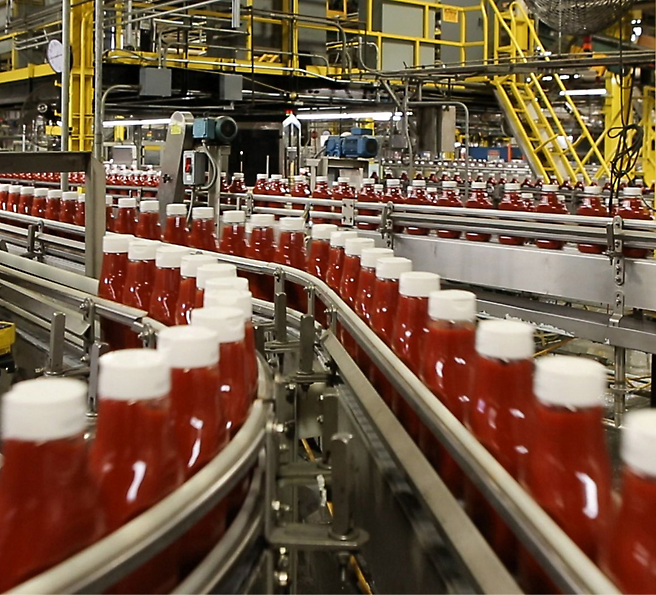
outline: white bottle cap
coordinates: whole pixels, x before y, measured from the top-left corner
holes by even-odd
[[[369,185],[373,185],[375,181],[373,178],[364,178],[362,181],[362,186]]]
[[[587,195],[601,195],[602,191],[602,187],[593,185],[591,186],[585,186],[583,190],[583,193]]]
[[[305,220],[301,217],[282,217],[280,220],[280,230],[288,232],[304,232],[305,228]]]
[[[211,291],[206,290],[204,297],[204,307],[232,307],[237,308],[241,311],[244,318],[248,323],[252,319],[253,311],[252,296],[251,292],[247,290],[227,289],[220,289]]]
[[[232,175],[233,179],[242,180],[244,179],[244,174],[239,172],[237,172]]]
[[[199,326],[211,329],[217,333],[219,344],[226,343],[231,343],[244,340],[245,334],[245,322],[243,312],[239,308],[233,307],[204,307],[191,310],[191,326]]]
[[[452,180],[444,180],[446,181],[442,182],[442,187],[445,188],[453,189],[457,188],[457,182]]]
[[[249,280],[243,277],[215,277],[207,280],[205,284],[205,291],[207,296],[207,292],[216,291],[236,290],[237,291],[249,291]]]
[[[417,179],[412,181],[412,187],[417,188],[425,188],[426,186],[426,181],[422,179]]]
[[[0,183],[0,192],[4,193],[5,192],[9,192],[10,185],[2,183],[1,185]]]
[[[316,182],[319,183],[327,183],[328,181],[328,177],[326,176],[316,176]]]
[[[349,184],[350,182],[350,178],[345,176],[340,176],[339,178],[338,176],[337,182],[340,184]]]
[[[472,182],[471,187],[473,189],[481,190],[482,189],[486,189],[487,186],[485,182],[481,181],[476,181]],[[506,187],[507,189],[507,184]]]
[[[656,450],[656,409],[644,409],[630,412],[626,415],[624,424],[622,428],[622,439],[620,451],[621,458],[626,465],[638,473],[652,477],[656,477],[656,458],[654,454]]]
[[[533,196],[532,193],[528,192],[525,192],[520,194],[520,198],[524,199],[525,200],[533,200]]]
[[[223,224],[244,224],[246,219],[246,212],[239,210],[234,210],[232,211],[226,211],[223,215]]]
[[[35,190],[34,187],[30,186],[22,186],[20,192],[21,195],[33,195]]]
[[[399,280],[399,293],[404,296],[411,297],[420,297],[427,298],[431,292],[440,291],[440,279],[439,275],[433,273],[420,271],[411,271],[402,273]]]
[[[322,240],[326,241],[331,239],[331,235],[337,230],[337,225],[331,224],[313,224],[311,232],[313,240]]]
[[[66,438],[80,435],[85,431],[87,407],[87,385],[80,380],[65,378],[41,378],[33,380],[26,380],[15,385],[2,399],[2,440],[12,439],[24,441],[41,442]]]
[[[181,264],[181,276],[188,278],[195,278],[199,267],[204,265],[216,263],[217,259],[212,256],[204,254],[190,254],[182,257]]]
[[[250,219],[253,228],[260,228],[273,227],[275,223],[275,219],[274,215],[268,214],[253,214]]]
[[[77,201],[78,193],[75,191],[65,191],[67,192],[63,192],[61,198],[65,201]]]
[[[533,333],[533,327],[523,322],[507,320],[485,320],[479,324],[476,336],[476,350],[480,355],[492,358],[507,360],[518,360],[532,358],[534,352]]]
[[[108,206],[113,206],[114,202],[113,196],[111,195],[106,195],[105,200],[105,205]]]
[[[11,194],[20,194],[22,187],[21,185],[10,185],[9,188],[8,192]],[[56,191],[60,193],[61,193],[61,190]]]
[[[358,236],[357,231],[332,231],[330,237],[330,245],[334,247],[340,247],[344,248],[345,243],[347,239],[357,238]]]
[[[86,201],[86,197],[85,193],[79,193],[77,199],[78,203],[85,203]]]
[[[229,277],[233,278],[237,276],[236,267],[235,265],[227,263],[219,263],[215,262],[211,264],[205,264],[197,268],[196,275],[196,285],[198,289],[205,289],[205,285],[208,279],[218,277]]]
[[[347,238],[344,245],[345,255],[348,256],[360,256],[363,250],[363,249],[372,248],[375,244],[374,239],[370,238],[362,238],[356,237],[354,238]]]
[[[37,197],[47,197],[49,191],[45,188],[36,188],[34,192],[34,196]],[[2,191],[0,187],[0,192]]]
[[[382,192],[384,188],[384,185],[382,184],[374,184],[374,190],[378,192]]]
[[[136,208],[137,204],[136,203],[136,199],[134,198],[119,198],[118,203],[118,207],[121,208]]]
[[[402,273],[412,271],[412,261],[409,259],[401,257],[391,257],[387,257],[379,258],[376,263],[376,277],[380,279],[385,279],[398,280]]]
[[[112,254],[127,253],[131,242],[135,239],[133,235],[123,234],[106,234],[103,238],[103,253]]]
[[[428,314],[431,319],[436,320],[442,320],[458,322],[473,322],[476,318],[476,296],[472,292],[461,290],[432,291],[429,297]]]
[[[259,173],[256,175],[256,179],[259,180],[267,180],[267,174],[265,173]]]
[[[508,192],[512,192],[519,191],[520,189],[520,184],[510,182],[505,184],[504,189],[504,190]]]
[[[606,370],[600,363],[583,357],[557,356],[538,358],[534,375],[534,392],[537,399],[545,404],[573,408],[583,408],[603,405],[603,399],[606,387]]]
[[[277,181],[282,180],[282,175],[280,174],[272,174],[271,176],[271,180],[273,180]]]
[[[393,187],[399,187],[400,185],[400,180],[396,179],[388,179],[387,182],[387,186],[388,188]]]
[[[156,267],[161,268],[180,268],[183,256],[189,254],[189,249],[181,246],[171,245],[165,245],[158,247],[156,253]]]
[[[307,177],[303,175],[293,176],[295,183],[302,184],[307,183]]]
[[[385,257],[390,257],[394,256],[393,250],[388,248],[369,247],[362,250],[360,257],[360,263],[362,268],[375,268],[378,259]]]
[[[61,199],[62,197],[62,191],[57,189],[50,189],[52,190],[48,190],[47,197],[47,198],[54,199]]]
[[[151,242],[140,239],[135,239],[130,242],[128,252],[128,259],[134,261],[155,260],[158,246],[159,248],[159,243]]]
[[[211,207],[194,207],[192,210],[192,220],[212,220],[214,217],[214,209]]]
[[[542,186],[542,191],[546,193],[553,193],[558,191],[558,186],[554,184],[547,184]]]
[[[140,203],[140,212],[144,213],[147,212],[159,212],[159,202],[156,200],[142,200]]]
[[[191,369],[202,368],[216,365],[219,360],[219,351],[216,347],[219,341],[216,331],[198,326],[181,325],[183,326],[174,326],[160,330],[157,335],[157,350],[164,356],[169,367],[177,369]]]
[[[642,196],[642,188],[638,187],[628,187],[628,186],[623,189],[623,196],[632,197],[638,197]]]
[[[187,208],[185,204],[181,203],[171,203],[166,206],[166,216],[187,216]]]
[[[153,349],[125,349],[111,352],[99,357],[98,395],[100,399],[122,400],[129,401],[154,399],[166,396],[170,391],[170,371],[164,356]]]

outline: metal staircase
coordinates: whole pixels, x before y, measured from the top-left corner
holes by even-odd
[[[578,131],[578,138],[574,139],[567,133],[542,82],[542,75],[533,73],[498,75],[492,79],[497,97],[509,123],[513,134],[534,172],[546,180],[555,179],[560,183],[581,174],[586,184],[591,177],[584,166],[591,160],[598,162],[599,168],[594,176],[609,175],[609,170],[602,152],[599,147],[602,139],[594,139],[559,75],[550,75],[555,83],[555,87],[567,105]],[[494,64],[526,62],[540,58],[548,61],[532,21],[523,5],[518,2],[511,3],[506,11],[501,11],[494,2],[488,3],[494,13]],[[589,148],[583,158],[576,149],[584,142]]]

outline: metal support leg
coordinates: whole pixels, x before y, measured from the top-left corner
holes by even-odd
[[[626,353],[624,348],[619,347],[615,347],[614,356],[614,370],[615,374],[614,393],[614,419],[616,427],[620,427],[622,423],[626,405]]]
[[[66,319],[66,315],[61,312],[57,312],[52,315],[49,348],[49,352],[45,375],[50,376],[57,376],[62,374],[64,369],[63,360],[63,353],[65,337]]]

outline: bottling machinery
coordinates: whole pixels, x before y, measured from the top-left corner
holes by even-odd
[[[406,431],[338,340],[336,327],[344,328],[462,468],[562,591],[615,593],[615,587],[487,451],[353,311],[321,280],[301,270],[217,253],[218,258],[249,274],[273,276],[276,290],[273,302],[255,301],[255,321],[260,363],[259,397],[241,431],[209,465],[164,500],[100,542],[18,587],[16,592],[85,592],[105,589],[178,538],[244,478],[251,478],[248,495],[229,529],[204,561],[176,588],[176,592],[334,592],[339,589],[386,592],[519,592],[519,587]],[[255,195],[249,192],[235,196],[223,209],[241,208],[250,213],[288,214],[287,203],[294,203],[306,218],[320,217],[350,228],[367,222],[377,229],[360,232],[412,259],[417,270],[436,271],[447,286],[466,286],[477,293],[479,317],[519,318],[561,338],[579,337],[614,348],[614,402],[608,425],[619,425],[626,407],[626,349],[655,353],[652,286],[656,273],[654,260],[625,258],[624,247],[656,248],[655,222],[538,214]],[[145,312],[96,298],[105,191],[103,180],[93,173],[101,166],[87,154],[48,155],[48,161],[29,155],[0,155],[0,172],[87,170],[87,229],[9,212],[0,212],[0,313],[17,326],[16,362],[23,374],[77,375],[89,378],[89,421],[93,429],[98,356],[106,349],[99,333],[99,319],[108,318],[138,331],[145,346],[153,346],[160,325]],[[399,233],[409,225],[423,229],[510,234],[568,242],[572,245],[560,251]],[[310,306],[307,314],[288,309],[285,288],[290,283],[305,286]],[[583,242],[606,245],[606,255],[580,254],[573,245]],[[322,327],[314,318],[315,296],[329,308],[328,326]]]

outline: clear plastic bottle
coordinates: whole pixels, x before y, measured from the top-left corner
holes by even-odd
[[[315,187],[311,195],[312,198],[327,200],[333,199],[333,194],[328,184],[328,178],[325,176],[317,176],[316,179]],[[331,212],[331,206],[312,205],[311,210],[317,212]],[[313,217],[312,219],[314,223],[328,223],[331,221],[321,218]]]
[[[494,206],[487,193],[485,182],[472,182],[470,195],[468,199],[465,203],[465,208],[488,209],[494,209]],[[465,238],[470,241],[488,242],[491,238],[491,234],[487,234],[467,232],[465,234]]]
[[[274,259],[277,263],[302,270],[306,269],[307,256],[305,249],[305,220],[301,217],[281,217],[280,222],[280,236]],[[307,312],[307,296],[304,287],[290,282],[285,284],[289,306],[303,312]]]
[[[57,218],[61,223],[74,224],[75,222],[75,215],[77,204],[78,193],[75,191],[68,191],[62,193],[60,205],[60,210]]]
[[[10,185],[9,187],[7,201],[5,210],[16,213],[18,210],[18,205],[20,201],[20,197],[22,186],[20,185]]]
[[[145,240],[135,240],[130,242],[128,250],[128,264],[121,302],[125,305],[148,311],[152,294],[155,270],[155,261],[158,244],[154,242]],[[137,335],[125,326],[125,345],[129,347],[141,347],[141,342]]]
[[[507,183],[504,188],[504,195],[498,206],[499,210],[504,211],[522,212],[528,210],[525,202],[520,195],[519,191],[520,189],[518,184],[512,183]],[[499,241],[501,244],[518,246],[524,244],[526,239],[522,237],[502,235],[499,235]]]
[[[36,217],[43,218],[45,214],[46,205],[48,190],[44,188],[37,188],[32,199],[32,202],[29,213],[24,213]]]
[[[373,178],[366,178],[362,180],[362,184],[359,192],[357,196],[357,201],[364,203],[375,203],[379,202],[380,195],[376,192]],[[358,208],[358,214],[364,216],[369,216],[376,217],[380,215],[380,212],[376,210],[364,209]],[[358,228],[368,230],[375,230],[378,226],[374,223],[359,222],[357,225]]]
[[[256,177],[256,182],[253,188],[253,193],[256,206],[266,206],[267,203],[264,196],[268,194],[268,185],[267,174],[263,173],[259,173]]]
[[[166,206],[166,222],[162,240],[167,243],[182,246],[187,246],[187,208],[185,204],[181,203],[171,203]]]
[[[48,191],[46,202],[46,207],[43,217],[50,220],[58,220],[61,208],[62,190],[53,189]],[[131,230],[126,230],[125,231],[121,231],[118,233],[131,233]]]
[[[171,245],[164,245],[157,249],[155,262],[156,268],[149,308],[149,313],[151,317],[165,325],[170,326],[175,325],[175,317],[179,294],[181,276],[180,269],[183,256],[188,255],[189,251],[186,247]]]
[[[74,219],[75,225],[84,226],[86,221],[86,193],[79,193],[77,198],[77,202],[75,212],[75,217]]]
[[[410,205],[419,206],[430,206],[430,199],[426,191],[426,182],[422,179],[414,179],[408,191],[408,194],[405,202]],[[428,235],[429,231],[428,229],[411,226],[405,228],[405,232],[412,235]]]
[[[359,238],[347,238],[345,242],[343,268],[339,291],[340,296],[351,308],[355,308],[356,298],[360,296],[358,285],[361,264],[360,259],[363,249],[374,248],[375,242],[372,238]]]
[[[166,360],[162,354],[150,349],[127,349],[103,355],[99,361],[98,396],[98,418],[95,438],[90,450],[90,469],[100,489],[101,508],[105,515],[108,531],[114,531],[157,503],[183,483],[183,467],[175,447],[171,411],[171,374]],[[175,544],[165,549],[115,585],[112,590],[121,593],[168,593],[178,584],[179,551]]]
[[[228,263],[219,263],[215,262],[210,264],[204,264],[198,267],[196,271],[196,298],[195,307],[199,308],[203,307],[204,301],[204,295],[206,284],[209,279],[226,277],[231,278],[236,278],[237,274],[237,270],[235,265]]]
[[[344,250],[345,240],[357,237],[357,231],[343,231],[339,230],[331,233],[328,263],[328,267],[326,275],[326,282],[333,291],[339,293],[343,270],[344,256]],[[320,225],[315,223],[314,225]]]
[[[159,217],[159,202],[156,200],[141,200],[139,207],[140,212],[136,225],[134,235],[143,239],[156,240],[161,240],[161,229]]]
[[[438,196],[436,202],[436,206],[445,207],[462,207],[462,203],[457,194],[457,182],[450,180],[444,180],[442,183],[442,191]],[[437,234],[439,238],[456,239],[461,236],[461,232],[448,230],[438,230]]]
[[[642,201],[642,189],[638,187],[632,187],[626,186],[622,191],[622,196],[619,205],[615,213],[624,219],[651,220],[652,216],[649,211],[644,205]],[[623,252],[624,256],[632,258],[645,258],[652,252],[648,249],[640,248],[624,247]]]
[[[192,210],[192,223],[191,230],[188,236],[188,246],[201,250],[213,251],[217,251],[217,240],[215,231],[214,214],[214,209],[211,207],[194,207]]]
[[[236,256],[245,257],[247,248],[245,236],[245,230],[246,212],[239,210],[227,211],[223,213],[223,223],[219,247],[219,252]]]
[[[196,281],[197,271],[199,267],[207,264],[212,264],[217,262],[216,258],[212,256],[203,254],[193,254],[183,256],[181,260],[180,271],[181,279],[175,313],[175,325],[182,325],[189,324],[190,320],[190,312],[196,305],[196,296],[197,292]]]
[[[24,214],[29,215],[31,211],[31,208],[35,192],[35,188],[31,186],[22,186],[20,194],[19,201],[16,212],[20,214]]]
[[[331,239],[332,234],[338,230],[337,226],[333,224],[316,224],[312,226],[311,235],[312,240],[307,262],[307,271],[325,282],[327,281],[327,277],[330,257]]]
[[[117,216],[114,222],[114,230],[116,233],[127,234],[134,234],[136,223],[135,219],[136,215],[136,199],[132,198],[119,198]]]
[[[18,383],[2,399],[2,442],[3,465],[0,481],[0,589],[4,592],[75,554],[103,536],[104,522],[99,503],[99,494],[88,471],[87,446],[85,441],[87,402],[85,384],[78,380],[59,378],[42,378]]]
[[[0,184],[0,210],[7,210],[7,204],[10,185],[2,183],[4,184]]]
[[[581,205],[577,208],[577,215],[595,217],[608,217],[608,210],[603,204],[601,198],[601,187],[597,186],[585,186],[583,190],[581,201]],[[597,254],[601,254],[606,250],[606,245],[584,243],[578,245],[579,251],[583,253]]]
[[[267,214],[255,214],[251,216],[252,230],[249,243],[247,246],[246,257],[267,262],[273,262],[275,257],[274,228],[275,221],[273,215]],[[265,275],[261,275],[253,274],[248,276],[251,289],[255,298],[273,301],[274,282],[273,278]]]
[[[553,184],[548,184],[542,186],[542,194],[539,202],[536,208],[536,212],[540,213],[561,214],[569,214],[564,203],[557,194],[558,186]],[[534,244],[539,248],[555,250],[559,250],[563,248],[564,242],[555,240],[537,239]]]
[[[115,221],[113,203],[113,197],[110,195],[106,195],[105,199],[106,223],[106,231],[113,232],[115,231]]]
[[[247,192],[247,188],[244,179],[244,174],[236,171],[233,175],[231,183],[227,191],[234,194],[243,194]],[[236,204],[236,200],[232,200],[232,204]]]
[[[293,184],[290,193],[292,197],[301,198],[310,198],[312,193],[309,186],[308,181],[306,176],[299,175],[293,178]],[[292,203],[292,209],[297,210],[304,210],[305,206],[304,204],[300,204]]]

